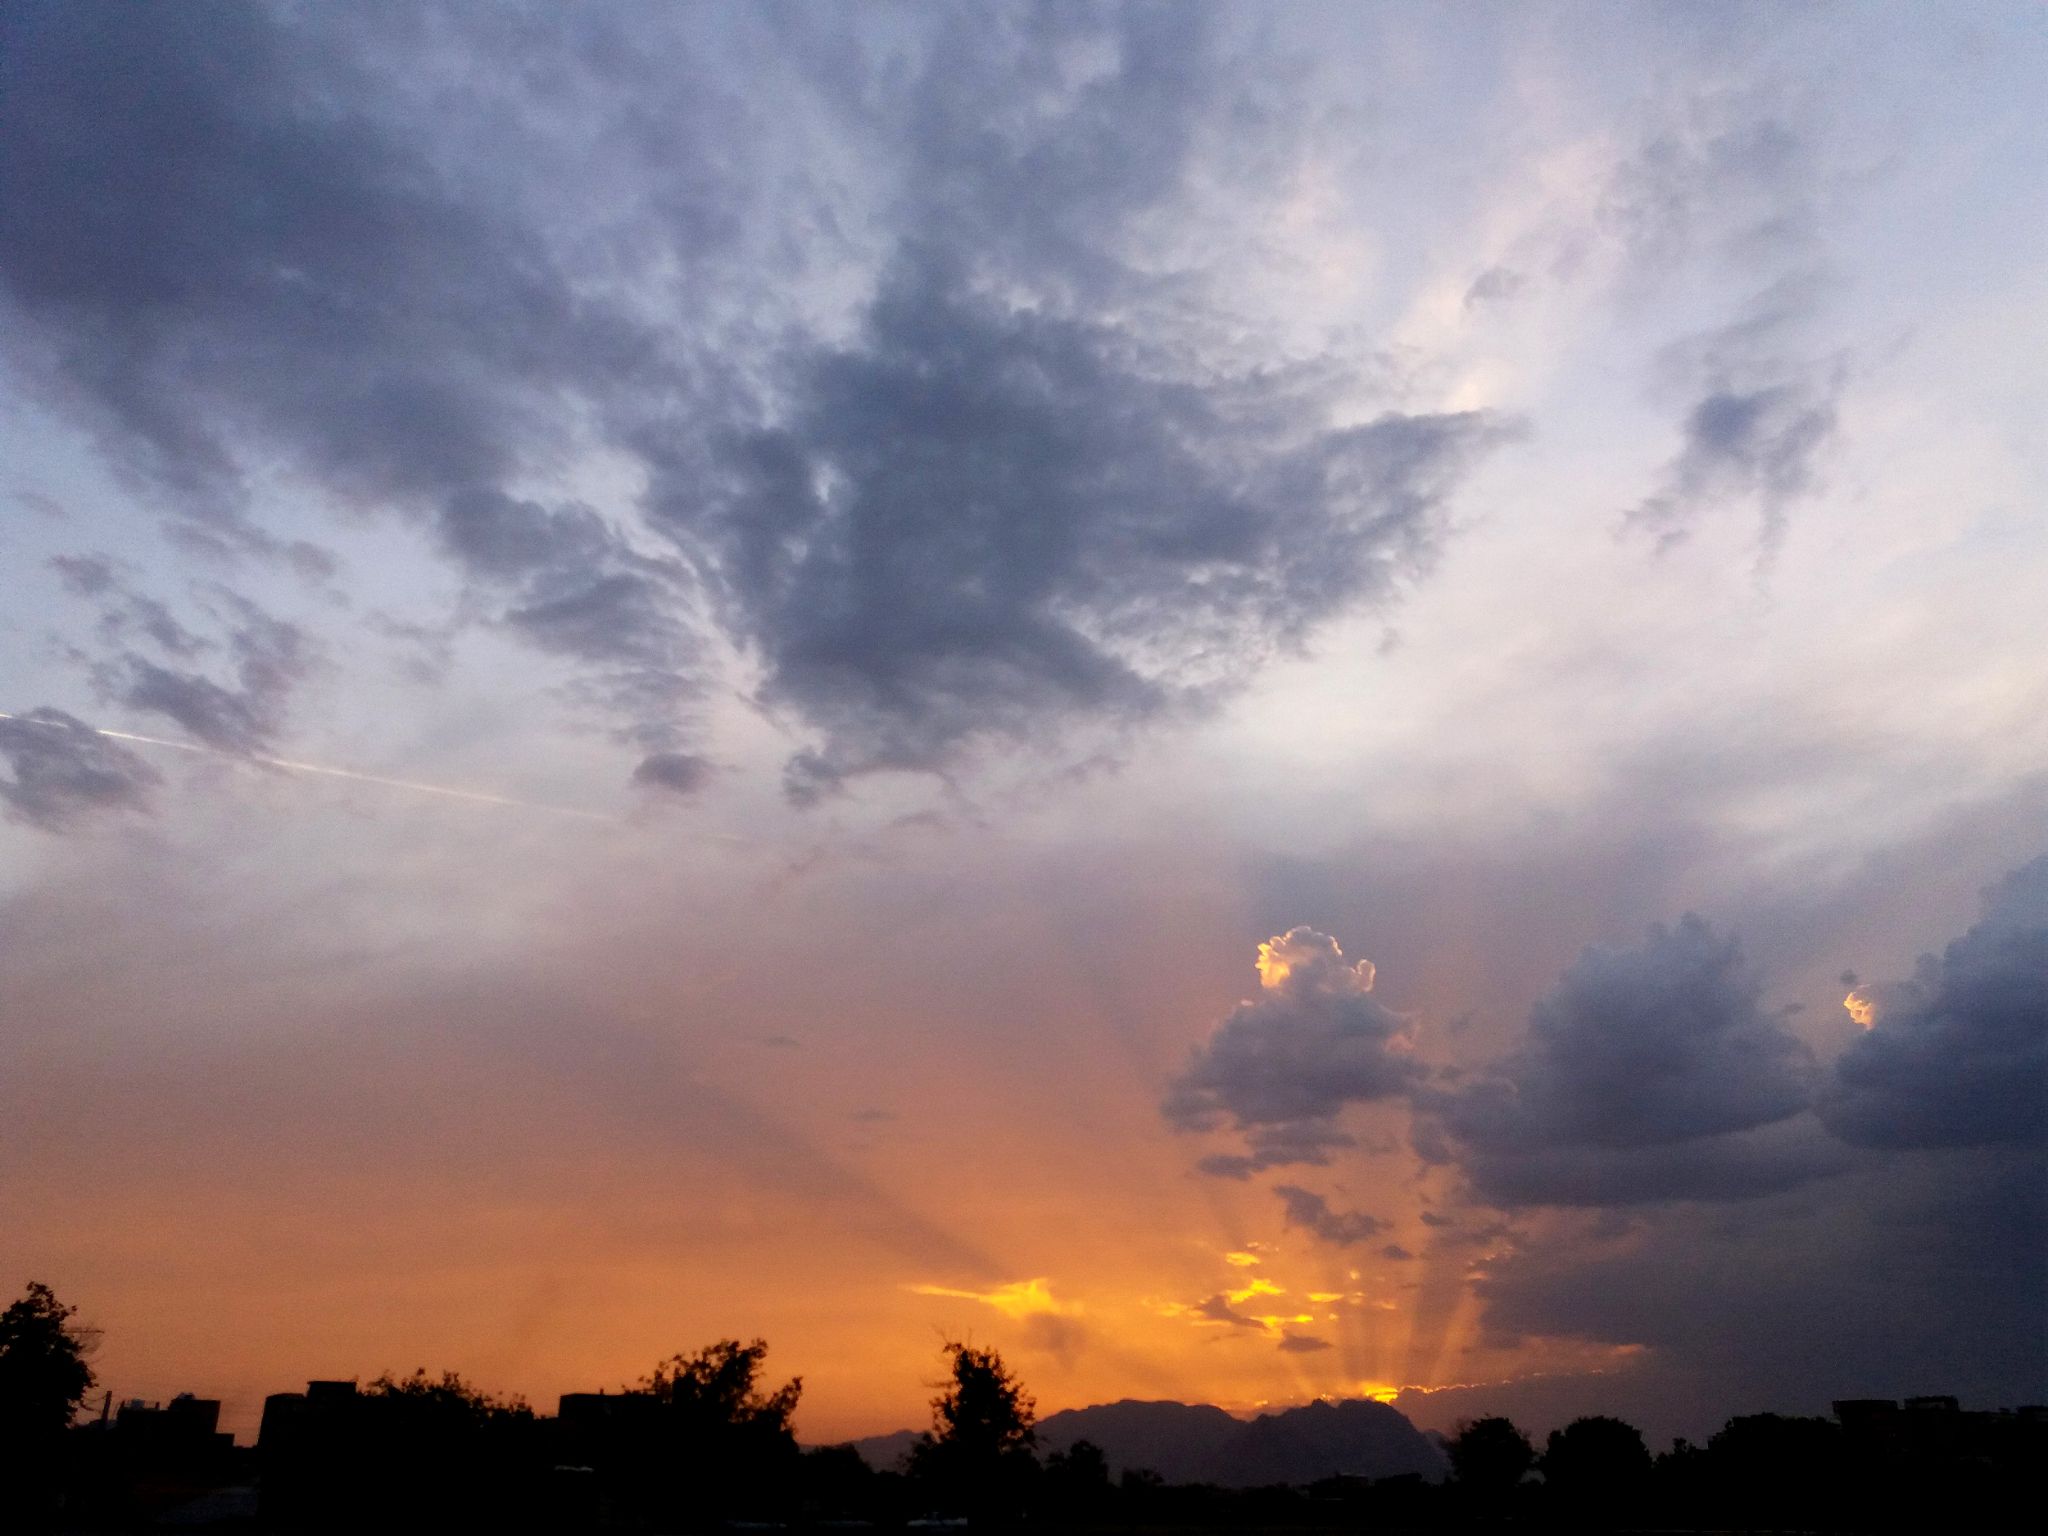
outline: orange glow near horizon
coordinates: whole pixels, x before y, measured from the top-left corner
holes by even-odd
[[[392,1033],[381,1002],[322,997],[299,1003],[290,1032],[257,1035],[274,994],[220,989],[219,1002],[270,1054],[197,1059],[186,1083],[144,1057],[110,1070],[102,1055],[47,1079],[9,1220],[35,1237],[34,1271],[104,1333],[96,1370],[116,1397],[220,1397],[225,1427],[251,1439],[266,1395],[314,1380],[445,1369],[551,1412],[559,1393],[630,1386],[660,1359],[726,1338],[767,1340],[769,1379],[803,1378],[798,1432],[817,1445],[925,1424],[945,1338],[997,1347],[1046,1413],[1129,1397],[1214,1403],[1234,1411],[1362,1394],[1410,1405],[1418,1389],[1581,1368],[1608,1358],[1581,1347],[1529,1340],[1507,1349],[1479,1337],[1469,1256],[1420,1219],[1426,1192],[1406,1167],[1350,1170],[1342,1198],[1389,1222],[1383,1239],[1417,1255],[1402,1261],[1290,1228],[1271,1188],[1195,1174],[1198,1147],[1159,1123],[1158,1084],[1190,1033],[1225,1010],[1174,992],[1178,969],[1146,995],[1155,1042],[1070,1068],[1103,1025],[1086,976],[1050,971],[984,990],[1030,1029],[943,1050],[909,964],[864,926],[869,999],[830,1035],[808,1025],[809,994],[778,1002],[783,976],[720,972],[678,1004],[672,948],[637,981],[607,972],[608,1008],[652,1022],[593,1038],[628,1052],[617,1066],[581,1043],[547,1073],[473,1051],[512,1004],[455,989],[416,1034]],[[53,979],[46,1015],[155,1024],[162,990],[142,967]],[[749,1039],[800,1035],[805,1055],[764,1058]],[[674,1065],[665,1033],[702,1019],[685,1066]],[[747,947],[710,924],[696,942],[721,956]],[[846,976],[830,951],[806,956],[815,975]],[[1002,1054],[1009,1040],[1029,1041],[1029,1071]],[[1364,974],[1346,963],[1332,977],[1356,987]]]

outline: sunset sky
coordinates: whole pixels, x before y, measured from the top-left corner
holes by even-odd
[[[1937,1391],[1981,1407],[2048,1399],[2048,113],[2048,11],[2037,5],[10,5],[0,20],[0,1292],[41,1279],[104,1333],[94,1368],[117,1397],[216,1396],[246,1439],[268,1391],[422,1365],[551,1405],[722,1337],[764,1337],[813,1443],[922,1424],[945,1338],[996,1345],[1048,1410],[1131,1396],[1253,1407],[1373,1393],[1430,1428],[1499,1410],[1538,1430],[1596,1410],[1699,1438],[1733,1413]]]

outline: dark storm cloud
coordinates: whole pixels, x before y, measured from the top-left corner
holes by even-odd
[[[1816,1170],[1815,1153],[1803,1135],[1766,1130],[1799,1115],[1812,1101],[1816,1071],[1809,1049],[1760,1007],[1760,988],[1734,940],[1689,914],[1674,928],[1654,927],[1639,947],[1589,947],[1530,1013],[1526,1045],[1467,1085],[1418,1091],[1418,1106],[1429,1114],[1422,1146],[1441,1128],[1482,1196],[1506,1204],[1601,1204],[1675,1198],[1738,1198],[1794,1184]]]
[[[1364,1212],[1346,1212],[1333,1210],[1325,1197],[1298,1186],[1275,1186],[1274,1193],[1283,1201],[1285,1226],[1306,1229],[1321,1241],[1343,1247],[1364,1241],[1385,1230],[1388,1223]]]
[[[1674,1404],[1754,1405],[1819,1413],[1831,1398],[1952,1390],[1987,1406],[2035,1401],[2048,1381],[2048,1345],[2041,1326],[2041,1297],[2048,1292],[2048,1185],[2036,1155],[2009,1147],[1905,1153],[1876,1158],[1824,1187],[1734,1205],[1663,1206],[1637,1220],[1566,1227],[1494,1255],[1476,1286],[1489,1331],[1501,1337],[1568,1337],[1643,1348],[1632,1389]]]
[[[1335,940],[1304,927],[1260,945],[1261,995],[1238,1005],[1170,1086],[1161,1110],[1174,1128],[1193,1132],[1232,1127],[1247,1137],[1253,1157],[1242,1172],[1294,1162],[1322,1164],[1330,1147],[1349,1144],[1334,1127],[1335,1118],[1349,1105],[1399,1097],[1417,1082],[1425,1069],[1408,1053],[1410,1021],[1370,996],[1375,974],[1371,961],[1347,962]],[[1206,1171],[1237,1174],[1237,1160],[1221,1159]]]
[[[10,817],[45,830],[64,831],[97,811],[142,808],[160,776],[139,756],[59,710],[40,708],[18,717],[0,719],[0,757],[6,760],[8,776],[0,778],[0,802]]]
[[[1460,1151],[1459,1162],[1481,1198],[1502,1206],[1629,1206],[1677,1200],[1722,1201],[1748,1199],[1793,1188],[1838,1169],[1844,1160],[1808,1120],[1794,1120],[1783,1125],[1662,1145],[1616,1148],[1573,1146]]]
[[[1590,989],[1571,975],[1537,1013],[1558,1020],[1631,1017],[1625,1005],[1589,1007],[1617,984],[1647,1000],[1666,992],[1658,978],[1693,978],[1678,993],[1710,1002],[1705,1049],[1672,1052],[1655,1031],[1632,1068],[1648,1087],[1630,1093],[1595,1032],[1534,1077],[1554,1084],[1528,1102],[1477,1089],[1452,1114],[1487,1128],[1457,1144],[1476,1189],[1499,1204],[1649,1205],[1528,1235],[1493,1257],[1476,1286],[1490,1334],[1579,1338],[1646,1349],[1636,1388],[1653,1402],[1770,1401],[1821,1408],[1831,1395],[1897,1396],[1934,1381],[1996,1404],[2035,1399],[2048,1377],[2039,1306],[2048,1283],[2048,1185],[2039,1156],[2048,1081],[2048,859],[2036,859],[1987,892],[1984,918],[1905,983],[1859,989],[1851,1001],[1871,1024],[1821,1080],[1762,1014],[1731,946],[1703,929],[1658,962],[1684,928],[1636,952],[1635,972],[1600,950]],[[1606,1088],[1557,1100],[1560,1072]],[[1644,1117],[1699,1133],[1658,1144]],[[1532,1048],[1504,1074],[1512,1088],[1528,1077]],[[1863,1153],[1818,1145],[1821,1124]],[[1815,1089],[1818,1120],[1796,1108]],[[1703,1070],[1718,1085],[1702,1095],[1697,1080]],[[1828,1182],[1798,1187],[1823,1168]]]
[[[1871,1019],[1870,1028],[1836,1060],[1834,1076],[1818,1107],[1828,1129],[1849,1142],[1877,1148],[1959,1147],[2048,1142],[2048,855],[2017,869],[1986,894],[1984,917],[1937,956],[1924,956],[1911,980],[1859,989],[1851,998]]]

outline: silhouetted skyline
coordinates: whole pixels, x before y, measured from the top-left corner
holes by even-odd
[[[1848,1531],[1921,1530],[1931,1521],[1977,1530],[2014,1529],[2038,1500],[2048,1441],[2048,1406],[1969,1412],[1953,1396],[1835,1401],[1828,1416],[1736,1415],[1700,1447],[1681,1440],[1657,1452],[1629,1422],[1594,1413],[1533,1436],[1502,1415],[1461,1422],[1450,1435],[1424,1435],[1388,1404],[1356,1398],[1238,1420],[1212,1407],[1126,1401],[1040,1417],[1029,1386],[994,1349],[948,1340],[927,1428],[873,1442],[803,1449],[793,1431],[802,1380],[774,1383],[766,1340],[725,1340],[665,1359],[619,1390],[563,1394],[553,1416],[445,1373],[307,1382],[303,1390],[271,1393],[253,1449],[217,1430],[220,1403],[181,1393],[167,1404],[127,1403],[64,1426],[92,1383],[71,1365],[90,1338],[48,1289],[35,1286],[0,1319],[0,1514],[22,1530],[121,1530],[151,1526],[291,1530],[639,1530],[902,1528],[912,1521],[973,1528],[1383,1526],[1417,1529],[1821,1527]]]

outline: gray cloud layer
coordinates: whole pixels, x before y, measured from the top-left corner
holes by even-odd
[[[466,609],[573,663],[624,736],[652,755],[685,750],[711,623],[762,663],[762,695],[814,741],[788,765],[800,799],[875,769],[937,770],[988,739],[1057,741],[1069,725],[1117,726],[1214,697],[1347,604],[1383,600],[1431,562],[1449,493],[1502,428],[1482,415],[1338,411],[1346,369],[1216,347],[1230,322],[1208,273],[1160,268],[1145,221],[1188,200],[1194,153],[1248,184],[1298,129],[1284,94],[1245,78],[1205,19],[1147,9],[937,13],[885,64],[819,17],[776,13],[694,28],[664,20],[640,40],[602,16],[21,5],[0,22],[0,200],[39,212],[0,231],[0,301],[22,341],[14,365],[195,540],[324,571],[322,550],[270,528],[254,483],[281,468],[344,507],[416,521],[468,578]],[[115,658],[109,694],[218,744],[247,745],[275,730],[283,702],[163,663]],[[600,511],[529,487],[586,448],[609,453],[645,477],[645,501]],[[713,109],[730,51],[777,59],[775,119],[743,134]],[[810,163],[849,136],[869,152],[850,194]],[[780,196],[771,209],[757,191],[781,133]],[[852,303],[822,299],[850,277],[873,286]],[[437,70],[458,57],[463,86],[436,89]]]
[[[0,753],[10,772],[0,779],[0,803],[11,817],[49,831],[66,830],[97,811],[142,808],[160,776],[133,752],[100,735],[71,716],[52,709],[39,709],[21,717],[0,719]]]

